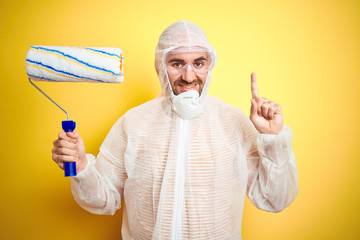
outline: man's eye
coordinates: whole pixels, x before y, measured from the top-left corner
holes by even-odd
[[[182,67],[182,64],[180,63],[173,63],[172,66],[176,68],[178,68]]]
[[[193,65],[197,68],[200,68],[204,66],[204,63],[200,62],[197,62]]]

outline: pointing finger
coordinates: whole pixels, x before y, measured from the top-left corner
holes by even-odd
[[[252,73],[251,76],[251,85],[252,99],[254,99],[259,96],[258,92],[257,81],[255,73]]]
[[[255,116],[254,117],[258,115],[258,109],[257,102],[253,99],[249,100],[251,101],[251,108],[250,112],[251,116]]]

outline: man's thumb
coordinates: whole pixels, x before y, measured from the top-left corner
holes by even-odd
[[[78,132],[67,132],[66,135],[71,138],[76,140],[79,136]]]

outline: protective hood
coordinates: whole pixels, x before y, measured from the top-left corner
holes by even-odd
[[[206,81],[200,96],[197,92],[193,91],[186,92],[176,95],[173,92],[168,78],[168,74],[163,63],[163,59],[166,54],[171,51],[178,48],[184,47],[190,50],[193,48],[197,49],[200,47],[205,50],[210,52],[213,66],[216,64],[217,58],[216,51],[209,43],[205,33],[200,27],[193,23],[184,20],[180,20],[172,24],[164,30],[160,37],[155,53],[155,66],[160,82],[162,89],[160,96],[169,97],[172,105],[172,109],[181,117],[185,119],[191,119],[199,115],[203,110],[203,102],[207,94],[207,91],[211,81],[211,69],[208,73]]]

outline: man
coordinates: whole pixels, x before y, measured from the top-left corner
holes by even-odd
[[[297,193],[297,174],[295,158],[291,148],[291,128],[282,125],[283,121],[280,105],[259,97],[255,75],[251,75],[251,89],[252,93],[250,121],[240,109],[228,105],[219,99],[206,95],[211,79],[211,72],[216,63],[216,51],[209,44],[205,34],[197,25],[186,21],[178,21],[167,28],[161,35],[156,50],[155,65],[163,91],[160,96],[128,111],[113,126],[101,147],[96,160],[94,156],[85,154],[84,144],[78,133],[60,133],[58,140],[54,141],[53,158],[62,169],[64,161],[76,161],[79,175],[71,178],[72,192],[78,204],[88,211],[98,214],[113,214],[121,205],[121,199],[125,199],[122,233],[124,239],[241,239],[241,225],[245,193],[254,205],[263,210],[275,212],[281,211],[293,201]]]

